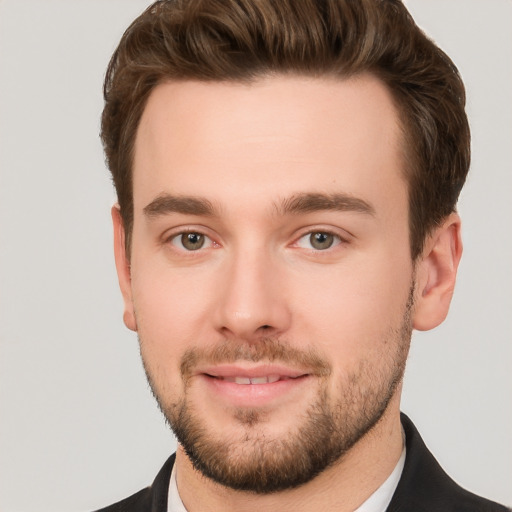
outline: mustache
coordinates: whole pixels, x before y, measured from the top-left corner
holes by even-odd
[[[183,354],[180,365],[181,374],[185,381],[192,376],[196,367],[202,365],[228,364],[243,361],[248,362],[283,363],[294,368],[303,370],[309,374],[320,377],[325,377],[330,375],[332,371],[331,365],[313,348],[302,350],[293,347],[277,338],[266,337],[252,343],[236,340],[227,340],[215,346],[204,348],[190,348]]]

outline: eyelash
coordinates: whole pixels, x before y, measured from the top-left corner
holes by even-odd
[[[290,245],[293,247],[297,247],[305,249],[315,253],[327,252],[332,249],[340,245],[349,243],[348,240],[337,233],[327,229],[311,229],[303,233]],[[165,243],[172,245],[178,250],[190,254],[202,252],[201,250],[220,247],[221,246],[210,237],[200,230],[188,229],[171,235],[165,239]],[[327,247],[323,249],[312,247],[305,247],[300,245],[301,240],[308,239],[311,241],[311,237],[315,235],[325,235],[333,238],[333,243]],[[200,245],[197,249],[188,249],[183,246],[183,237],[187,235],[196,235],[203,237],[204,243]]]
[[[348,243],[346,239],[334,232],[326,229],[314,229],[306,232],[301,235],[296,241],[293,245],[300,247],[304,249],[309,250],[316,253],[326,252],[340,245]],[[322,249],[311,247],[312,243],[312,237],[316,235],[321,235],[329,237],[332,237],[332,244]],[[305,247],[300,245],[301,240],[308,240],[310,247]]]
[[[184,230],[174,234],[166,238],[166,242],[175,247],[179,250],[184,252],[191,253],[200,252],[201,249],[205,249],[213,247],[217,247],[220,245],[215,242],[207,235],[200,230],[188,229],[189,230]],[[185,248],[181,242],[186,235],[197,235],[204,238],[204,243],[208,245],[206,246],[203,244],[195,250]]]

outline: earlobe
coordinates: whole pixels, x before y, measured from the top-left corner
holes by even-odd
[[[123,319],[126,326],[133,331],[137,331],[136,321],[134,312],[131,287],[131,273],[129,257],[126,253],[125,240],[125,232],[119,205],[117,204],[112,207],[111,212],[113,224],[114,238],[114,249],[115,261],[119,283],[123,298],[124,304],[124,308]]]
[[[417,330],[430,330],[443,322],[447,315],[453,294],[459,262],[462,254],[461,223],[458,214],[452,213],[440,227],[436,228],[426,241],[424,251],[416,266],[416,285],[415,306],[413,320],[413,327]]]

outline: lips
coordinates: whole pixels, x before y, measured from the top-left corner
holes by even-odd
[[[236,364],[225,364],[202,368],[198,368],[197,373],[219,380],[243,385],[254,384],[266,384],[273,383],[284,380],[293,379],[307,375],[307,372],[279,365],[271,364],[244,365]]]
[[[283,364],[239,361],[240,362],[232,363],[197,366],[193,375],[196,388],[202,397],[207,397],[207,403],[216,404],[220,403],[243,408],[248,407],[252,408],[276,406],[297,401],[304,392],[312,374],[304,369],[291,368]]]
[[[294,377],[275,375],[270,375],[257,377],[235,376],[227,376],[225,377],[208,375],[211,377],[228,382],[242,385],[259,384],[270,384],[274,383],[278,381],[291,379],[299,377]]]

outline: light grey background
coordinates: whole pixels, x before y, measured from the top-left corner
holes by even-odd
[[[0,0],[0,509],[4,511],[86,511],[129,495],[150,483],[175,444],[151,397],[140,365],[136,337],[122,326],[122,306],[113,264],[109,209],[114,200],[98,137],[102,79],[106,64],[125,27],[148,3],[144,0]],[[418,22],[456,61],[467,83],[474,146],[472,171],[460,204],[464,225],[465,250],[451,313],[445,324],[433,332],[416,334],[406,378],[403,410],[411,415],[439,461],[456,480],[473,491],[512,505],[512,197],[512,2],[508,0],[409,0],[408,5]]]

